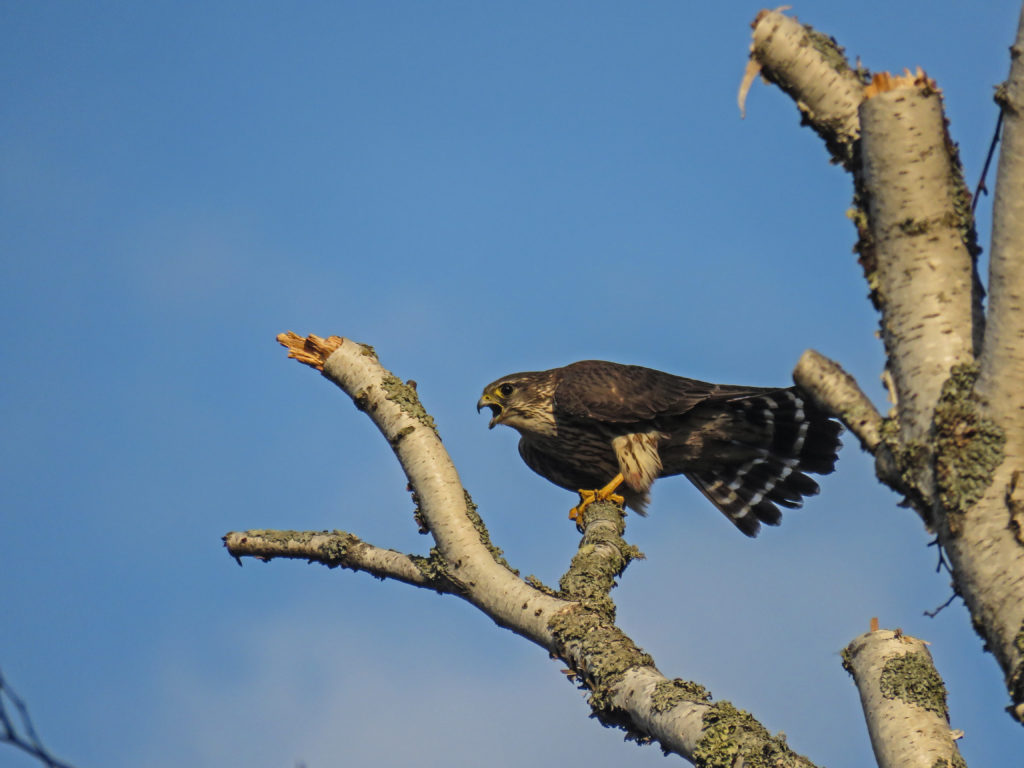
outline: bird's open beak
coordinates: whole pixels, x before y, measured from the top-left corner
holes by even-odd
[[[480,399],[477,404],[477,409],[478,413],[485,407],[489,407],[492,412],[492,417],[489,422],[488,426],[490,430],[496,425],[500,423],[504,408],[490,393],[485,393]]]

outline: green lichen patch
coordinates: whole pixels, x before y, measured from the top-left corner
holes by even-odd
[[[436,425],[432,417],[424,408],[419,400],[414,382],[404,383],[397,377],[389,373],[382,379],[382,386],[388,399],[398,405],[402,411],[414,418],[437,434]]]
[[[819,31],[808,25],[803,25],[807,44],[814,48],[836,72],[843,73],[851,69],[845,56],[845,52],[835,39]]]
[[[941,758],[937,758],[931,767],[932,768],[966,768],[966,763],[956,748],[954,750],[951,759]]]
[[[400,430],[390,439],[389,443],[394,449],[402,440],[415,431],[415,428],[410,425],[405,427]]]
[[[954,225],[974,262],[983,250],[978,243],[972,206],[972,194],[964,176],[962,163],[960,159],[958,145],[952,138],[949,131],[949,119],[943,119],[944,144],[949,161],[950,173],[949,183],[950,193],[953,204]],[[980,293],[973,298],[980,301],[984,291],[976,276],[974,290]],[[940,101],[943,96],[939,93]]]
[[[621,537],[624,530],[624,512],[619,506],[609,501],[592,503],[585,511],[584,528],[585,534],[568,570],[559,583],[560,591],[559,596],[582,604],[592,610],[602,612],[613,620],[615,607],[609,596],[610,591],[615,585],[615,581],[632,560],[643,556],[637,548],[626,543]]]
[[[335,529],[331,538],[321,545],[320,550],[323,555],[325,564],[332,568],[341,566],[357,570],[346,564],[346,556],[349,551],[363,543],[361,539],[353,534]],[[316,532],[303,532],[298,535],[308,540],[314,536],[321,535]]]
[[[810,762],[790,749],[783,736],[773,736],[755,719],[748,713],[735,707],[726,700],[712,705],[703,717],[704,732],[693,754],[694,763],[697,768],[732,768],[738,764],[750,768],[778,768],[782,766],[811,766]]]
[[[554,615],[548,624],[562,659],[581,658],[587,661],[585,669],[572,669],[585,688],[591,691],[589,703],[596,717],[605,725],[627,728],[612,702],[614,688],[622,679],[625,672],[632,668],[654,666],[654,661],[602,613],[577,605]]]
[[[875,309],[881,311],[883,302],[880,290],[880,282],[878,274],[877,245],[870,224],[870,194],[859,175],[855,175],[854,182],[855,189],[851,205],[846,214],[856,228],[857,238],[852,251],[858,255],[858,262],[861,266],[869,289],[869,297]]]
[[[903,487],[921,496],[919,489],[919,480],[929,471],[932,455],[928,446],[922,442],[914,441],[909,441],[899,444],[893,454],[900,472],[900,481]]]
[[[932,453],[927,445],[918,441],[901,442],[899,423],[895,417],[888,417],[883,419],[879,429],[879,434],[883,445],[876,453],[876,472],[880,480],[906,496],[900,506],[912,506],[925,518],[925,522],[931,527],[930,514],[931,505],[921,490],[921,481],[930,476],[932,465]],[[895,462],[895,480],[889,472]],[[885,455],[884,449],[888,449],[888,456]]]
[[[523,579],[525,583],[544,594],[553,597],[558,597],[558,592],[545,584],[537,577],[531,574],[527,576]]]
[[[481,542],[488,550],[491,554],[495,561],[515,575],[519,576],[519,571],[513,568],[503,556],[503,550],[492,543],[487,529],[483,521],[478,512],[478,507],[473,501],[469,493],[464,490],[464,497],[466,508],[466,513],[478,535]]]
[[[853,677],[853,658],[854,654],[852,650],[852,644],[843,648],[840,654],[842,667]]]
[[[652,710],[656,713],[667,712],[680,703],[684,702],[701,703],[708,703],[712,697],[705,687],[696,682],[683,680],[679,678],[674,679],[661,681],[657,684],[652,695]]]
[[[794,99],[802,115],[802,123],[812,128],[825,142],[833,163],[839,164],[848,169],[853,168],[856,151],[857,135],[850,135],[850,129],[844,119],[840,118],[829,119],[812,113],[793,91],[783,88]],[[843,48],[831,37],[807,25],[802,25],[806,36],[801,40],[801,44],[814,50],[821,58],[824,64],[844,79],[853,80],[860,84],[865,84],[870,78],[870,73],[859,67],[855,70],[850,67]]]
[[[379,359],[376,352],[374,347],[370,345],[356,342],[360,348],[360,354],[367,356],[375,360]]]
[[[953,513],[964,512],[979,500],[992,482],[995,471],[1004,460],[1005,433],[985,412],[985,402],[975,393],[974,386],[980,368],[974,362],[953,366],[950,376],[944,384],[934,416],[936,453],[935,468],[940,502],[947,511]]]
[[[406,555],[421,573],[428,586],[433,589],[439,594],[448,594],[465,595],[469,592],[467,585],[451,574],[450,563],[437,548],[433,546],[430,550],[428,557],[416,555]]]
[[[884,697],[891,699],[898,699],[918,706],[947,718],[946,691],[944,684],[927,654],[919,652],[910,652],[889,659],[884,665],[879,684],[879,688]]]

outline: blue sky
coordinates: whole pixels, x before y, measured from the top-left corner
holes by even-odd
[[[482,385],[505,373],[601,357],[729,383],[784,385],[801,351],[811,346],[843,363],[882,407],[881,352],[846,216],[851,186],[781,93],[755,84],[742,121],[735,102],[757,4],[670,2],[377,2],[369,3],[5,3],[0,10],[0,320],[7,332],[0,371],[0,563],[3,573],[0,669],[29,703],[45,742],[78,767],[363,765],[662,765],[663,757],[589,721],[584,701],[545,654],[453,598],[295,562],[237,566],[220,547],[225,531],[259,527],[349,530],[380,546],[425,553],[399,467],[365,418],[323,378],[287,359],[273,339],[280,331],[342,335],[375,345],[385,366],[415,381],[495,539],[515,566],[554,584],[578,542],[566,513],[574,497],[533,475],[518,459],[512,430],[489,431],[474,407]],[[872,759],[856,693],[837,652],[875,617],[931,642],[969,765],[994,765],[1021,751],[1021,730],[1006,716],[1000,675],[958,603],[931,620],[921,614],[946,600],[950,588],[918,519],[874,481],[871,465],[849,436],[836,474],[824,480],[822,496],[749,542],[681,478],[657,484],[648,520],[631,518],[627,536],[648,555],[631,566],[615,593],[621,624],[668,675],[694,679],[785,733],[794,748],[833,768],[861,767]],[[1019,4],[1003,1],[799,4],[795,11],[876,70],[923,66],[940,84],[971,184],[978,176],[996,118],[991,88],[1005,77]],[[33,764],[0,747],[0,766]],[[988,200],[982,200],[980,230],[988,242]]]

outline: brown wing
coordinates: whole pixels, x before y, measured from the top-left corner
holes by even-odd
[[[581,361],[564,367],[554,393],[554,413],[576,419],[589,419],[614,423],[628,423],[644,421],[660,416],[681,415],[691,410],[697,405],[710,399],[731,399],[753,395],[767,390],[759,388],[719,385],[673,375],[652,369],[603,361]]]

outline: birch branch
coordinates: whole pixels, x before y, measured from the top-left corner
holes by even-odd
[[[592,712],[604,725],[622,728],[637,742],[657,741],[666,753],[672,752],[700,765],[752,765],[765,760],[780,768],[814,768],[812,763],[789,748],[782,736],[772,736],[755,718],[725,701],[712,702],[710,694],[698,683],[663,677],[647,654],[615,625],[615,606],[608,593],[630,561],[641,554],[622,539],[625,527],[623,510],[610,502],[593,503],[577,521],[583,532],[580,546],[556,593],[533,580],[522,580],[503,560],[463,488],[427,412],[421,406],[411,383],[404,383],[380,365],[372,348],[337,337],[301,337],[288,333],[277,337],[292,357],[315,368],[343,389],[380,429],[404,469],[419,502],[418,519],[438,544],[428,559],[373,546],[346,532],[249,531],[228,533],[223,540],[234,557],[301,558],[333,567],[340,566],[455,595],[471,602],[500,625],[526,637],[566,662],[573,679],[589,692]]]
[[[866,90],[860,113],[862,135],[860,175],[877,270],[875,283],[882,314],[882,333],[896,390],[901,442],[905,447],[927,444],[936,402],[953,366],[973,361],[973,318],[974,254],[968,244],[973,231],[959,163],[946,132],[941,95],[935,83],[918,70],[917,74],[901,76],[878,75]],[[918,479],[927,496],[931,486],[926,471],[918,471]]]
[[[999,97],[1008,127],[999,163],[990,282],[991,316],[986,324],[976,261],[979,250],[958,154],[948,134],[939,89],[921,70],[901,76],[877,75],[863,91],[858,113],[858,129],[843,129],[852,139],[854,207],[850,215],[858,229],[857,249],[874,304],[879,311],[887,358],[886,376],[896,399],[895,418],[862,422],[855,392],[824,365],[801,361],[798,381],[827,404],[875,455],[880,478],[906,496],[947,553],[957,593],[962,596],[975,626],[1003,669],[1014,716],[1024,723],[1024,386],[1024,168],[1024,138],[1020,117],[1024,101],[1024,19],[1022,15],[1008,81]],[[788,74],[800,64],[819,72],[825,64],[794,51],[773,32],[783,24],[772,14],[760,14],[755,25],[753,52],[771,82],[779,82],[801,109],[814,97],[813,78]],[[847,85],[835,85],[840,103],[849,101]]]
[[[816,403],[829,413],[843,421],[858,438],[864,450],[873,454],[882,443],[883,420],[871,402],[859,387],[855,379],[838,364],[813,350],[805,350],[793,372],[794,382],[812,397]]]
[[[802,120],[822,137],[835,162],[850,168],[854,158],[855,144],[860,132],[857,110],[862,98],[864,80],[868,73],[850,67],[841,48],[835,40],[777,11],[762,10],[751,25],[753,29],[748,79],[760,72],[768,82],[775,84],[792,97],[801,113]],[[742,111],[749,81],[745,79],[739,100]]]
[[[1004,424],[1020,441],[1024,441],[1024,357],[1024,217],[1024,128],[1024,10],[1023,8],[1016,39],[1011,49],[1011,66],[1008,79],[999,90],[997,98],[1003,113],[1003,129],[993,204],[993,229],[990,253],[988,326],[981,361],[980,392],[992,402],[1010,405],[1002,415]]]
[[[275,558],[300,559],[321,564],[331,568],[340,567],[364,572],[381,579],[392,579],[415,586],[430,588],[442,593],[461,593],[465,587],[447,575],[444,562],[438,557],[424,558],[374,546],[363,541],[355,535],[342,531],[324,532],[277,530],[251,530],[227,534],[223,539],[229,553],[241,564],[241,557],[251,557],[268,562]]]
[[[805,350],[793,372],[794,382],[804,390],[818,406],[844,423],[859,440],[862,448],[876,457],[876,472],[880,480],[901,493],[909,492],[903,485],[895,459],[883,437],[885,425],[881,416],[860,388],[855,379],[838,364],[813,350]]]
[[[950,731],[945,688],[924,642],[895,631],[875,629],[853,640],[842,652],[844,667],[850,672],[859,691],[878,768],[951,768],[965,765],[955,742],[960,734]]]
[[[449,578],[466,587],[463,596],[502,625],[550,649],[552,636],[546,625],[554,615],[569,605],[526,584],[503,562],[493,546],[436,431],[433,420],[420,403],[413,384],[404,382],[381,366],[372,348],[340,337],[302,339],[294,334],[282,334],[277,340],[289,348],[289,356],[319,370],[350,396],[357,407],[369,416],[390,445],[419,501],[419,518],[433,537],[440,555],[445,561]]]
[[[1002,109],[1004,126],[993,204],[993,223],[989,275],[989,312],[976,388],[952,401],[950,408],[956,415],[956,431],[948,429],[942,465],[950,509],[943,544],[958,566],[954,581],[1004,672],[1014,716],[1024,724],[1024,123],[1024,15],[1023,9],[1011,55],[1009,77],[996,98]]]

